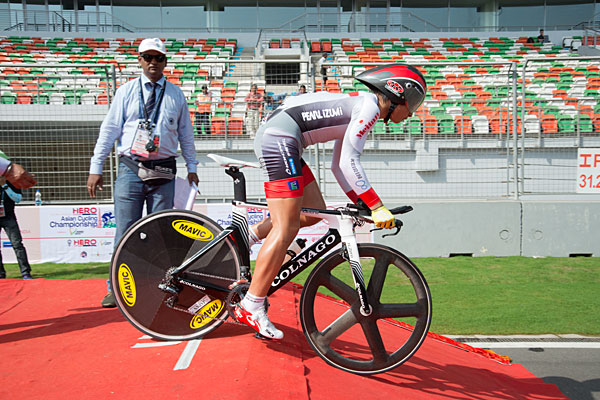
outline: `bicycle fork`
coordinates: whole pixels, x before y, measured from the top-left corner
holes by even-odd
[[[339,230],[342,242],[343,249],[342,256],[349,262],[355,287],[361,304],[360,309],[360,314],[366,317],[370,315],[373,310],[368,301],[366,287],[361,264],[355,233],[355,227],[352,218],[341,215],[342,217],[339,222]]]

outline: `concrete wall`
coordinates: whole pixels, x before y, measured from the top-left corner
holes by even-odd
[[[565,257],[573,255],[585,255],[600,256],[600,202],[568,201],[505,201],[426,202],[422,201],[408,202],[415,210],[400,217],[404,222],[404,226],[397,236],[382,238],[387,231],[376,231],[376,242],[394,247],[410,257],[445,257],[458,254],[467,254],[475,256],[542,256]],[[404,204],[389,204],[389,208]]]

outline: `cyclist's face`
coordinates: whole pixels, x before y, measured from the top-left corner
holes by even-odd
[[[393,123],[398,123],[412,116],[406,104],[401,104],[396,107],[392,114],[390,118]]]

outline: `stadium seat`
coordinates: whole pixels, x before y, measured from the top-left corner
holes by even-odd
[[[542,131],[545,133],[557,133],[558,131],[558,124],[557,120],[555,116],[551,114],[543,114],[541,117],[541,123]]]
[[[443,114],[445,115],[437,115],[438,125],[439,129],[439,133],[444,134],[453,134],[455,133],[454,126],[454,120],[451,116],[447,115]]]
[[[456,129],[456,133],[459,134],[470,134],[472,133],[472,129],[471,118],[468,116],[461,116],[459,115],[454,117],[454,121]]]
[[[424,134],[437,134],[439,133],[438,126],[438,121],[435,115],[426,115],[424,119],[424,125],[423,123],[424,130]]]
[[[558,128],[558,132],[563,133],[575,133],[575,122],[573,118],[573,117],[566,115],[561,115],[557,118]]]
[[[418,116],[415,115],[407,119],[405,125],[408,133],[412,135],[419,135],[422,133],[422,129],[421,120]]]
[[[473,115],[471,116],[471,120],[473,131],[473,133],[478,134],[489,134],[489,122],[486,116],[484,115]]]
[[[525,133],[539,134],[541,132],[540,125],[540,121],[537,115],[531,114],[529,114],[525,116],[524,125]]]
[[[243,117],[236,117],[230,116],[227,121],[228,125],[228,133],[234,135],[238,135],[243,134]]]

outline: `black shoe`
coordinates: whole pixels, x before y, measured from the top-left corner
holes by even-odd
[[[32,274],[27,273],[23,275],[22,274],[22,279],[25,280],[31,280],[34,278],[30,275]]]
[[[6,275],[5,274],[1,274],[0,277],[0,279],[6,279]]]
[[[116,307],[116,301],[113,292],[108,292],[104,298],[102,299],[101,304],[103,308],[112,308]]]

